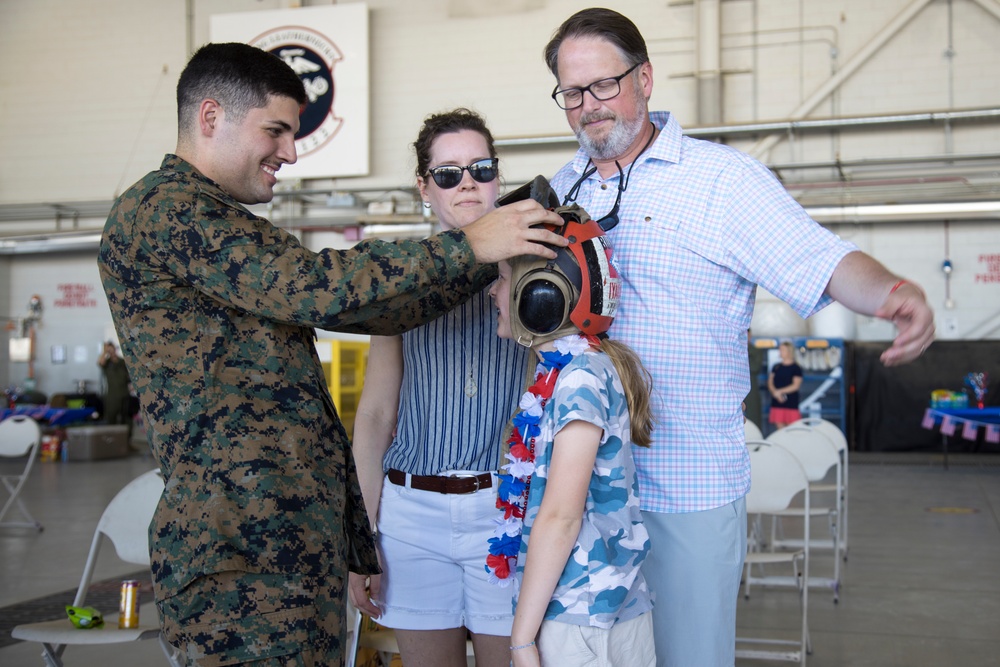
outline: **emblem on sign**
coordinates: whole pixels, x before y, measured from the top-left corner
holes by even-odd
[[[318,150],[332,139],[340,129],[344,121],[334,114],[335,83],[334,70],[336,63],[343,59],[342,52],[332,41],[322,34],[309,28],[296,26],[286,26],[269,31],[250,41],[252,45],[280,57],[296,72],[302,81],[308,97],[307,103],[300,116],[300,128],[295,137],[296,150],[300,158]]]

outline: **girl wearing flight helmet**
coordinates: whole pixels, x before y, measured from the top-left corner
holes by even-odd
[[[648,447],[652,425],[649,404],[650,378],[632,350],[605,337],[617,307],[621,286],[610,247],[599,226],[578,206],[556,208],[566,221],[563,232],[572,242],[554,261],[535,261],[527,256],[500,263],[499,277],[490,291],[499,312],[498,335],[532,348],[539,361],[532,384],[521,399],[509,440],[510,452],[499,483],[497,505],[502,511],[486,568],[500,585],[514,584],[515,614],[510,651],[516,667],[543,665],[619,665],[633,667],[655,664],[649,590],[639,568],[650,546],[639,512],[636,477],[630,449],[633,444]]]

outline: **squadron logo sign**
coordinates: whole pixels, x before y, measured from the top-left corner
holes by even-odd
[[[363,1],[336,5],[220,14],[209,17],[211,42],[246,42],[280,58],[300,77],[309,98],[300,118],[300,128],[295,138],[297,162],[284,165],[278,173],[279,180],[362,176],[369,174],[369,78],[368,7]]]
[[[296,152],[302,158],[320,149],[335,136],[343,124],[343,120],[334,114],[335,86],[334,70],[337,62],[343,60],[343,54],[332,41],[320,33],[309,28],[296,26],[279,28],[263,34],[250,41],[252,45],[280,57],[298,74],[304,85],[308,98],[307,104],[300,117],[300,128],[295,137]]]

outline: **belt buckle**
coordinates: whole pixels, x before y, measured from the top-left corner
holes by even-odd
[[[451,478],[456,478],[460,479],[465,478],[471,478],[475,482],[475,486],[473,490],[465,492],[456,492],[455,495],[466,495],[478,492],[480,489],[480,482],[478,474],[466,473],[456,473],[448,476]]]

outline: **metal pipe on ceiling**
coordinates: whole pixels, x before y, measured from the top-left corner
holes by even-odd
[[[738,137],[780,133],[811,132],[844,129],[868,129],[917,124],[941,124],[965,121],[1000,121],[1000,108],[989,108],[853,117],[842,118],[810,119],[713,126],[684,129],[684,134],[696,138]],[[534,148],[578,143],[574,134],[545,136],[498,138],[494,143],[499,148]]]
[[[934,0],[914,0],[888,23],[841,67],[834,75],[830,77],[804,101],[787,115],[791,120],[797,121],[813,111],[820,103],[835,91],[856,72],[927,6]],[[780,136],[773,134],[762,139],[746,152],[760,159],[782,140]]]

